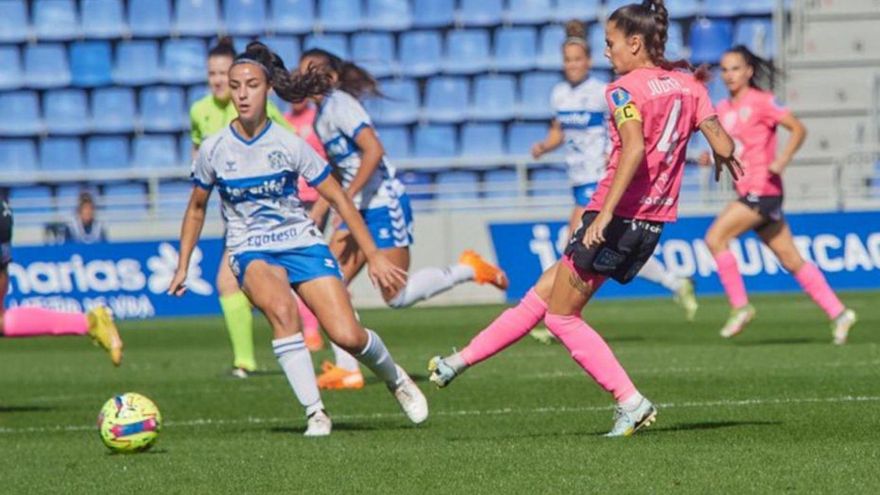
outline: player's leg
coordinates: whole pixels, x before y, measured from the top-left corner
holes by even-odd
[[[737,265],[736,259],[729,249],[730,242],[745,232],[758,226],[765,221],[760,213],[739,201],[733,201],[718,216],[708,230],[705,237],[706,243],[716,262],[719,278],[727,296],[731,307],[730,316],[720,332],[722,337],[732,337],[740,333],[754,316],[755,310],[749,303],[743,279]]]
[[[265,315],[273,331],[272,345],[274,353],[295,395],[305,411],[309,424],[305,434],[309,436],[322,436],[330,434],[331,424],[324,411],[324,407],[317,384],[310,352],[306,347],[300,330],[296,303],[291,292],[286,270],[258,257],[250,257],[246,255],[238,259],[239,267],[244,273],[242,288],[256,307]]]
[[[228,251],[224,250],[218,269],[216,282],[221,308],[223,313],[233,352],[233,375],[246,378],[248,372],[254,371],[256,367],[253,338],[253,317],[251,303],[239,286],[238,281],[230,268]]]
[[[302,282],[296,286],[297,292],[315,312],[321,325],[331,340],[337,345],[355,357],[385,383],[411,421],[417,424],[426,420],[428,413],[427,401],[422,393],[404,370],[395,362],[377,333],[361,326],[355,315],[347,289],[339,278],[327,276]]]
[[[517,305],[506,310],[473,338],[466,347],[445,357],[436,356],[429,361],[430,380],[440,387],[444,387],[468,368],[489,358],[521,339],[544,319],[553,282],[559,264],[556,263],[541,275],[537,283],[526,294]]]
[[[845,344],[850,329],[856,322],[856,315],[852,310],[845,307],[829,285],[825,277],[816,265],[804,260],[797,249],[789,226],[785,220],[771,223],[757,232],[764,242],[774,253],[788,272],[793,274],[801,287],[824,312],[832,322],[833,339],[836,344]]]

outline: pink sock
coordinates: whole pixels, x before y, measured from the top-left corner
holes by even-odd
[[[599,385],[612,394],[618,402],[622,402],[630,398],[637,390],[625,371],[603,338],[577,315],[557,315],[548,313],[544,321],[548,328],[566,347],[570,352],[572,357]]]
[[[794,275],[796,279],[802,288],[824,312],[828,315],[829,319],[835,318],[841,314],[845,308],[828,284],[826,279],[822,273],[814,264],[807,262]]]
[[[546,312],[547,305],[537,294],[534,289],[530,289],[517,306],[507,309],[486,328],[473,338],[469,345],[458,352],[469,366],[478,363],[496,354],[524,336],[542,320]]]
[[[7,310],[3,316],[3,334],[8,337],[27,337],[45,335],[82,335],[88,332],[88,321],[84,313],[75,313],[59,312],[38,307],[15,307]]]
[[[303,332],[306,334],[318,332],[319,322],[314,314],[299,296],[295,297],[297,303],[297,307],[303,326]]]
[[[718,273],[721,283],[726,293],[732,308],[737,309],[748,305],[748,298],[743,279],[738,269],[736,259],[730,251],[726,250],[714,256],[717,265]]]

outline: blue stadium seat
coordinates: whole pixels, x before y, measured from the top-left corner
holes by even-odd
[[[469,86],[467,78],[441,76],[428,80],[423,108],[424,113],[423,117],[429,121],[436,122],[460,122],[465,119],[469,103]]]
[[[508,7],[506,13],[506,20],[511,23],[518,24],[532,24],[539,25],[551,21],[555,15],[551,4],[551,0],[508,0]]]
[[[197,86],[192,86],[187,89],[186,100],[186,105],[188,109],[197,101],[210,93],[210,88],[206,85],[195,85]]]
[[[189,132],[183,132],[177,137],[178,145],[178,155],[183,163],[188,165],[192,162],[193,144]]]
[[[175,29],[181,36],[208,36],[216,34],[221,23],[220,18],[217,0],[176,0],[176,6],[174,16],[174,23]]]
[[[366,28],[382,31],[401,31],[409,29],[412,25],[412,13],[410,9],[409,0],[367,0],[367,7],[365,21]]]
[[[270,27],[275,33],[292,34],[304,34],[312,31],[315,21],[315,9],[314,0],[271,0],[270,15]]]
[[[531,184],[530,191],[530,196],[552,196],[571,195],[566,168],[559,166],[551,166],[531,170],[530,177]]]
[[[600,4],[599,0],[557,0],[555,14],[555,19],[560,22],[565,22],[571,19],[590,20],[595,20],[598,16],[600,8]]]
[[[737,22],[734,34],[734,45],[744,45],[757,55],[763,58],[774,58],[776,54],[775,49],[775,38],[773,28],[772,20],[768,19],[745,19]]]
[[[745,12],[741,12],[740,2],[721,2],[709,1],[704,5],[702,13],[707,16],[714,17],[734,17]]]
[[[478,156],[483,157],[493,157],[505,155],[504,146],[504,134],[503,125],[496,123],[467,123],[462,126],[461,133],[461,155],[474,157]]]
[[[159,48],[157,42],[152,40],[131,40],[119,42],[116,49],[115,64],[112,74],[113,80],[118,85],[133,86],[151,84],[159,82],[161,73],[159,66]]]
[[[487,198],[509,198],[518,196],[518,179],[516,170],[509,168],[490,169],[483,173],[484,190],[483,195]]]
[[[691,24],[689,40],[692,48],[691,61],[696,64],[708,63],[716,65],[724,52],[732,46],[732,26],[730,21],[718,19],[698,19]]]
[[[92,136],[87,138],[86,143],[86,159],[85,166],[89,169],[125,169],[130,167],[129,143],[127,138],[120,136]]]
[[[36,147],[33,141],[29,139],[0,139],[0,161],[3,165],[2,172],[25,171],[33,171],[37,169],[37,156]]]
[[[667,0],[665,3],[667,9],[669,13],[670,18],[677,19],[693,17],[701,14],[702,10],[702,2],[699,0]],[[709,2],[712,3],[720,3],[718,2]]]
[[[470,170],[444,170],[437,173],[435,181],[435,187],[436,193],[439,199],[448,200],[460,200],[475,199],[479,197],[479,190],[480,188],[478,172]]]
[[[548,25],[541,29],[540,40],[540,50],[537,56],[537,66],[542,69],[547,70],[560,70],[563,63],[562,44],[565,38],[565,32],[563,27],[559,25]]]
[[[90,88],[110,84],[112,80],[112,59],[110,43],[106,41],[84,41],[71,44],[69,53],[71,74],[71,81],[74,86]]]
[[[431,191],[433,184],[433,176],[432,172],[407,170],[399,172],[397,176],[402,183],[406,186],[408,196],[414,201],[428,201],[433,200],[434,195]]]
[[[514,155],[526,155],[530,153],[533,144],[544,139],[547,133],[547,123],[529,123],[517,122],[510,125],[508,132],[508,153]]]
[[[474,74],[485,71],[491,62],[488,31],[480,29],[456,30],[448,33],[446,39],[446,52],[443,66],[445,72],[456,74]]]
[[[135,167],[158,168],[164,168],[179,167],[181,164],[178,159],[177,154],[178,147],[173,136],[169,135],[144,135],[134,138],[132,146],[133,150],[132,162]]]
[[[362,25],[362,7],[361,0],[323,0],[319,2],[319,18],[322,29],[326,31],[349,32],[357,31]]]
[[[25,0],[0,0],[0,12],[4,13],[0,18],[0,43],[18,43],[26,41],[30,34],[27,10]]]
[[[447,26],[453,24],[455,17],[455,9],[454,0],[413,0],[413,26],[419,28],[437,28]]]
[[[677,60],[685,58],[685,47],[682,27],[680,23],[675,21],[670,21],[667,33],[668,37],[666,46],[665,55],[668,60]]]
[[[503,4],[502,0],[461,0],[458,15],[458,23],[467,26],[493,26],[501,23],[502,18]]]
[[[85,36],[89,38],[111,39],[121,37],[128,33],[128,28],[124,20],[123,5],[122,0],[81,0],[81,28]]]
[[[32,7],[32,21],[35,35],[41,40],[69,40],[78,37],[80,33],[75,0],[34,0]]]
[[[366,69],[376,77],[386,77],[394,72],[394,62],[395,58],[394,41],[392,34],[385,32],[365,32],[354,34],[351,40],[353,61]]]
[[[71,78],[66,51],[62,44],[36,44],[26,46],[24,53],[25,81],[27,86],[37,89],[45,89],[63,87],[70,84]]]
[[[181,180],[175,180],[171,181],[162,181],[159,185],[159,201],[157,205],[161,210],[178,213],[184,211],[193,188],[193,184],[189,181]]]
[[[411,31],[400,34],[400,50],[399,59],[401,72],[406,76],[421,77],[428,76],[439,72],[442,55],[442,42],[438,31]]]
[[[134,92],[131,88],[121,87],[113,87],[94,90],[91,95],[91,112],[92,118],[91,127],[94,132],[107,133],[126,133],[134,131],[136,119],[135,98]]]
[[[87,133],[90,127],[88,107],[86,91],[78,89],[64,89],[60,90],[48,91],[43,95],[43,113],[46,117],[46,127],[50,134],[78,135]]]
[[[284,60],[285,64],[289,68],[295,68],[298,64],[301,51],[299,43],[296,37],[290,36],[275,36],[263,38],[262,41]]]
[[[157,86],[143,89],[140,94],[139,104],[142,127],[148,132],[158,132],[177,131],[187,128],[190,120],[184,116],[189,115],[184,107],[185,100],[182,88],[170,86]]]
[[[320,48],[330,52],[344,59],[349,59],[349,54],[347,38],[344,34],[328,34],[320,35],[310,34],[305,37],[304,46],[304,51],[314,48]]]
[[[772,14],[775,8],[775,0],[739,0],[740,11],[744,14],[753,15],[766,15],[768,16]]]
[[[73,171],[82,170],[84,166],[82,144],[79,138],[71,137],[52,137],[41,140],[39,148],[40,160],[40,170],[63,171]]]
[[[606,48],[604,26],[600,24],[593,24],[588,31],[588,44],[590,44],[592,68],[607,69],[611,67],[609,61],[605,56],[605,46]]]
[[[28,213],[32,214],[39,213],[49,213],[54,210],[54,206],[51,188],[47,186],[16,186],[10,190],[10,200],[15,206],[16,214]]]
[[[454,125],[445,125],[430,124],[415,127],[414,144],[414,151],[413,156],[421,158],[450,158],[456,156],[458,152],[458,148],[456,138],[456,131]]]
[[[266,7],[265,0],[223,0],[223,18],[226,32],[232,35],[255,35],[262,34],[266,29]]]
[[[203,40],[191,38],[169,39],[163,44],[162,51],[163,66],[162,71],[162,80],[172,84],[194,84],[204,81],[206,72],[207,49]]]
[[[37,134],[42,132],[44,128],[40,115],[39,101],[37,92],[28,90],[0,93],[0,115],[5,116],[0,121],[0,135],[7,136],[28,136]]]
[[[13,45],[0,45],[0,67],[4,67],[0,74],[0,90],[16,89],[22,86],[24,82],[24,75],[22,69],[21,55],[18,48]]]
[[[558,82],[562,81],[561,75],[557,72],[532,72],[524,74],[521,78],[521,96],[518,111],[519,116],[526,119],[547,119],[553,117],[553,111],[550,104],[550,97],[552,89]]]
[[[469,109],[470,119],[481,121],[507,120],[514,117],[516,110],[515,77],[508,75],[482,75],[475,78],[473,102]]]
[[[132,35],[138,37],[161,37],[168,36],[171,31],[171,0],[128,0],[128,23]]]
[[[729,91],[723,81],[719,69],[714,69],[708,86],[708,90],[710,98],[715,105],[720,101],[729,97]]]
[[[415,81],[408,79],[399,79],[384,83],[381,88],[387,98],[378,100],[380,112],[377,118],[377,122],[390,125],[401,124],[409,124],[415,122],[419,116],[419,101],[418,86]]]
[[[390,126],[377,128],[377,132],[385,151],[386,156],[392,159],[403,158],[409,157],[412,153],[408,129],[406,126]]]
[[[113,212],[125,211],[128,215],[139,211],[145,213],[148,207],[148,198],[144,183],[130,182],[123,183],[109,183],[104,185],[103,190],[103,201],[113,205],[109,210]]]
[[[527,27],[498,28],[495,33],[495,41],[494,66],[497,71],[522,71],[534,68],[536,64],[537,54],[537,34],[534,28]]]

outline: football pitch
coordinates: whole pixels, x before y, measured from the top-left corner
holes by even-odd
[[[428,357],[463,345],[500,311],[500,306],[361,311],[365,325],[378,330],[399,362],[413,375],[428,397],[432,417],[421,427],[410,426],[383,385],[371,378],[363,391],[326,391],[323,398],[334,421],[334,434],[324,439],[303,439],[304,417],[271,353],[269,330],[262,317],[256,317],[258,358],[265,371],[245,381],[225,377],[230,354],[221,318],[124,322],[120,326],[127,347],[123,367],[114,370],[105,355],[79,338],[0,339],[0,493],[404,493],[738,493],[742,492],[879,493],[880,479],[880,292],[847,292],[841,296],[861,317],[846,347],[834,347],[825,316],[803,295],[754,296],[757,320],[735,341],[724,341],[716,335],[728,312],[721,298],[704,298],[696,323],[686,324],[678,308],[667,300],[597,301],[587,309],[587,320],[605,336],[641,391],[659,405],[658,423],[627,440],[601,437],[611,426],[612,400],[589,379],[558,344],[542,345],[528,337],[500,355],[466,372],[447,389],[439,390],[426,381]],[[99,408],[112,394],[137,391],[155,399],[164,416],[164,428],[154,449],[139,455],[113,455],[102,445],[94,424]],[[331,353],[323,351],[313,356],[316,366]]]

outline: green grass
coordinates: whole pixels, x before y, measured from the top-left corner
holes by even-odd
[[[267,373],[241,382],[223,376],[229,356],[223,324],[219,318],[123,323],[126,352],[124,367],[113,370],[104,354],[77,338],[0,340],[0,492],[5,493],[445,493],[513,493],[662,492],[707,493],[773,492],[876,493],[880,490],[880,332],[880,294],[844,293],[844,300],[859,312],[860,321],[847,347],[831,346],[827,321],[803,295],[754,297],[759,316],[743,335],[731,343],[716,337],[727,311],[722,299],[705,299],[696,323],[685,325],[677,308],[666,300],[595,302],[586,317],[607,339],[642,391],[661,405],[657,424],[629,439],[611,440],[600,437],[611,425],[611,399],[583,374],[560,345],[545,346],[528,339],[466,373],[446,390],[436,390],[425,381],[425,363],[430,356],[462,345],[500,311],[498,306],[362,311],[366,325],[378,329],[400,363],[415,376],[428,396],[433,417],[422,428],[410,427],[383,386],[371,380],[365,390],[328,392],[323,396],[336,425],[331,438],[310,440],[300,436],[305,420],[271,354],[267,325],[258,318],[258,357]],[[157,401],[166,424],[155,450],[139,455],[110,455],[100,442],[93,423],[100,406],[113,393],[138,390]],[[329,353],[314,356],[316,365]]]

